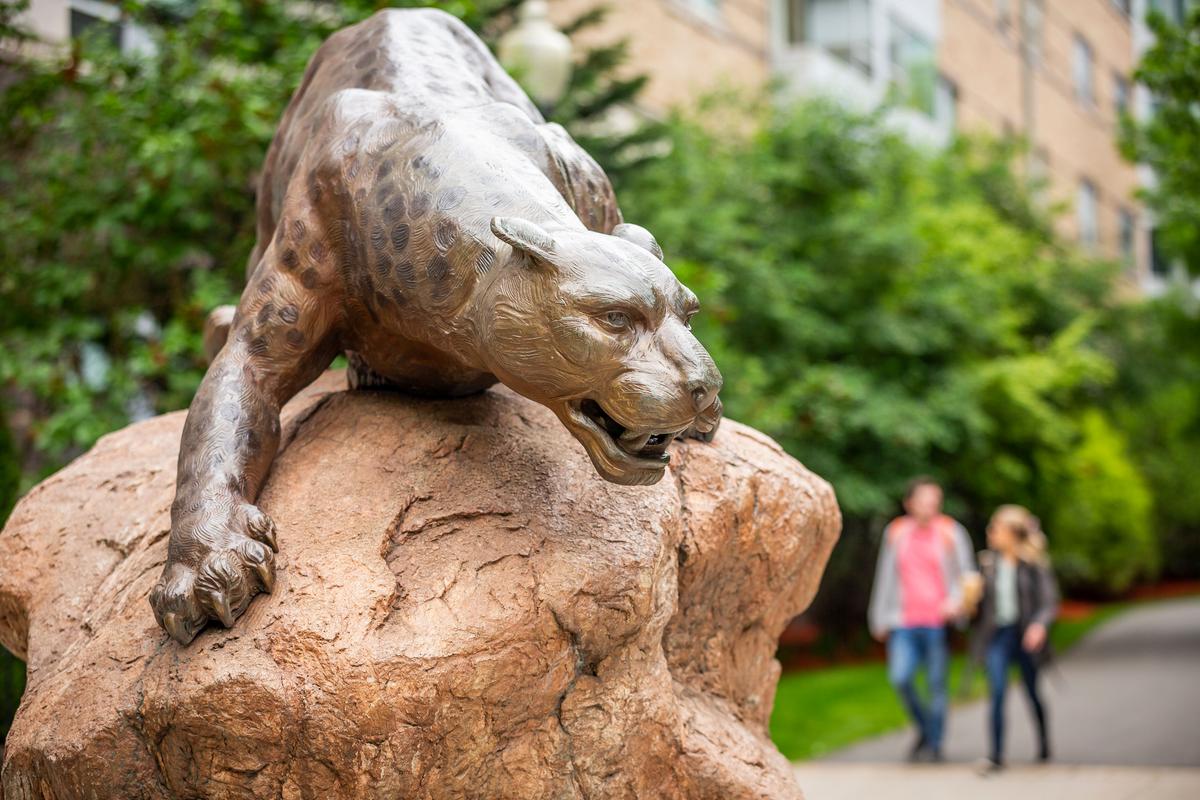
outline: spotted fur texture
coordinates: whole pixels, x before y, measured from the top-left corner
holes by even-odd
[[[663,476],[671,440],[688,432],[710,436],[720,418],[720,374],[688,327],[697,299],[673,277],[652,234],[623,221],[606,175],[560,126],[548,124],[470,30],[452,16],[433,10],[389,10],[335,34],[315,54],[285,114],[266,158],[258,204],[258,241],[248,263],[248,281],[235,314],[205,334],[213,361],[189,412],[182,439],[168,561],[150,599],[157,619],[173,637],[186,644],[213,618],[229,626],[257,592],[274,586],[275,525],[253,503],[279,443],[279,408],[345,351],[349,356],[351,385],[450,397],[478,392],[499,381],[552,409],[584,447],[600,475],[619,484],[649,484]]]

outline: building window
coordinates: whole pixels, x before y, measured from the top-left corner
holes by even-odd
[[[1040,146],[1032,149],[1029,154],[1028,161],[1028,181],[1037,201],[1041,202],[1045,201],[1045,192],[1048,181],[1049,169],[1049,161],[1048,154],[1045,148]]]
[[[1165,278],[1169,277],[1171,270],[1170,261],[1166,256],[1162,248],[1160,234],[1157,228],[1150,230],[1150,248],[1151,252],[1150,265],[1150,270],[1151,274],[1160,278]]]
[[[1081,35],[1075,34],[1072,52],[1072,73],[1076,97],[1082,104],[1093,107],[1095,103],[1093,79],[1093,55],[1091,47]]]
[[[935,113],[935,98],[938,77],[934,47],[929,40],[918,34],[893,17],[890,22],[889,54],[891,82],[896,89],[899,101],[932,117]]]
[[[102,2],[89,2],[85,0],[74,0],[69,7],[69,30],[72,40],[97,34],[108,39],[115,46],[120,46],[121,38],[120,9],[111,4]]]
[[[1041,0],[1026,0],[1022,4],[1022,25],[1024,44],[1031,62],[1035,64],[1040,63],[1042,52],[1042,41],[1044,13]]]
[[[1098,214],[1098,202],[1097,191],[1093,183],[1085,178],[1080,181],[1077,198],[1077,212],[1080,243],[1093,248],[1099,241]]]
[[[1012,0],[995,0],[995,12],[997,23],[1003,30],[1007,30],[1012,22]]]
[[[789,42],[797,45],[806,44],[818,47],[866,74],[871,74],[871,40],[869,0],[789,0],[787,5]]]
[[[1114,107],[1115,114],[1119,118],[1129,112],[1130,86],[1128,81],[1123,75],[1114,72],[1113,77]]]
[[[721,18],[721,0],[686,0],[685,4],[691,7],[697,14],[705,19],[714,20]]]
[[[123,18],[122,10],[117,4],[98,0],[71,0],[67,3],[69,32],[72,39],[77,39],[85,36],[100,35],[127,54],[150,55],[157,51],[157,47],[148,31],[131,20]]]
[[[1123,207],[1118,210],[1119,244],[1121,258],[1128,264],[1133,264],[1135,260],[1135,218],[1133,212]]]
[[[1186,10],[1187,0],[1151,0],[1150,4],[1153,11],[1159,12],[1172,22],[1176,24],[1180,24],[1186,16]]]
[[[934,99],[934,110],[933,117],[939,129],[949,134],[956,130],[957,124],[958,89],[956,84],[950,79],[944,75],[939,74]]]

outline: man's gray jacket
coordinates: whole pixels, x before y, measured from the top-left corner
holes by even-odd
[[[897,557],[897,545],[901,537],[908,535],[917,524],[908,516],[895,519],[884,529],[873,585],[868,616],[871,633],[881,637],[892,630],[903,626],[903,602]],[[957,610],[962,605],[964,577],[976,571],[972,543],[964,527],[948,516],[942,515],[932,521],[939,531],[944,544],[941,574],[944,582],[948,605]]]

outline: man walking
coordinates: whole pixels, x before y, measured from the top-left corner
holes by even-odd
[[[948,653],[945,624],[961,614],[965,578],[975,573],[972,543],[963,526],[942,513],[943,489],[931,478],[918,478],[910,483],[904,499],[905,515],[891,522],[884,530],[869,609],[869,626],[873,637],[887,642],[889,680],[896,689],[919,733],[910,753],[910,760],[940,761],[947,700]],[[916,690],[915,677],[923,665],[930,696],[926,703]]]

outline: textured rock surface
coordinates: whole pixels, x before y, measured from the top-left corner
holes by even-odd
[[[727,421],[713,445],[677,445],[667,477],[653,488],[621,487],[599,479],[579,446],[548,411],[503,389],[448,403],[343,391],[344,377],[330,373],[286,407],[284,444],[259,501],[280,529],[279,581],[273,595],[258,597],[232,630],[209,629],[183,649],[156,626],[146,598],[164,560],[182,412],[153,419],[106,437],[89,453],[33,490],[17,508],[0,538],[0,641],[29,662],[29,686],[8,741],[2,780],[6,799],[64,798],[799,798],[789,767],[765,735],[778,673],[774,644],[786,621],[809,603],[841,525],[832,490],[761,434]]]

